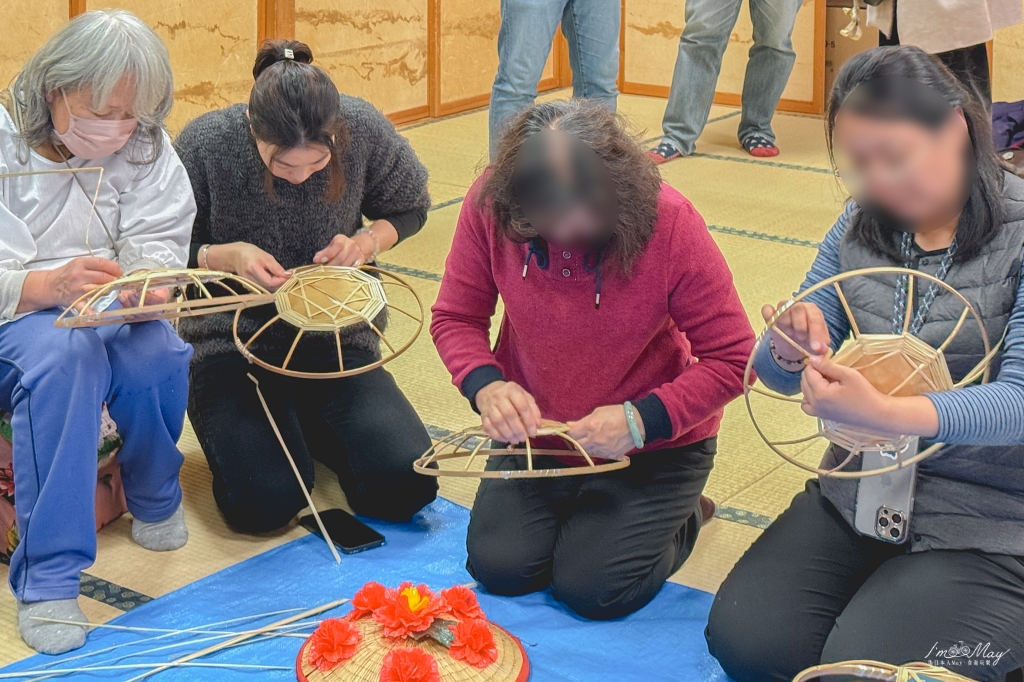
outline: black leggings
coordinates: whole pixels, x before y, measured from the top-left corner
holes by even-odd
[[[213,475],[213,496],[230,525],[245,532],[265,532],[285,526],[307,504],[247,374],[254,375],[308,488],[312,488],[314,477],[313,459],[319,460],[336,473],[349,504],[356,513],[392,521],[406,521],[436,497],[436,479],[413,473],[412,462],[430,447],[431,441],[417,414],[388,372],[381,368],[343,379],[293,379],[272,373],[250,364],[239,354],[217,356],[192,364],[188,413]],[[370,358],[350,358],[346,354],[346,367]]]
[[[977,680],[1021,679],[1015,671],[1024,661],[1024,562],[1021,558],[970,551],[929,551],[909,553],[903,545],[892,545],[857,534],[821,494],[814,479],[741,558],[716,595],[706,632],[709,650],[735,682],[789,681],[801,670],[814,665],[854,659],[870,659],[896,664],[924,660]],[[988,644],[989,654],[1006,653],[998,660],[978,656],[947,659],[938,652],[963,645],[971,649]]]
[[[468,571],[492,593],[504,595],[519,595],[551,587],[554,596],[584,618],[603,619],[623,616],[644,607],[691,554],[701,522],[699,498],[713,465],[717,439],[711,438],[688,446],[635,455],[626,469],[595,475],[513,480],[484,479],[479,487],[468,530]],[[525,468],[524,456],[490,457],[488,469]],[[560,466],[552,457],[535,457],[536,468]]]

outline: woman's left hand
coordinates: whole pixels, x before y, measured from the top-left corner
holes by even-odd
[[[166,304],[172,299],[173,287],[162,287],[147,290],[144,306]],[[140,293],[135,291],[124,291],[119,294],[118,299],[122,308],[133,308],[140,306]]]
[[[621,460],[634,446],[627,422],[623,405],[611,405],[597,408],[589,415],[575,422],[568,422],[569,429],[568,435],[573,438],[592,456],[608,459]],[[643,425],[639,413],[637,413],[638,424],[643,434]]]
[[[838,364],[820,356],[811,357],[802,375],[801,386],[803,397],[802,409],[808,415],[875,432],[881,435],[896,435],[891,424],[894,411],[890,403],[893,399],[880,392],[858,371]]]
[[[328,246],[315,255],[313,261],[316,264],[357,267],[365,263],[367,255],[355,240],[347,236],[339,234],[334,237]]]

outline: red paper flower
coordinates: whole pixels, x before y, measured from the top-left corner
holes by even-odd
[[[395,591],[388,591],[384,604],[373,612],[374,620],[382,625],[385,636],[393,638],[404,638],[415,632],[420,632],[430,627],[436,617],[443,615],[448,609],[443,597],[439,594],[435,595],[424,584],[414,587],[409,583],[404,583]]]
[[[436,660],[427,652],[418,648],[409,648],[405,649],[394,649],[387,653],[383,660],[379,682],[441,682]]]
[[[495,662],[498,656],[494,637],[486,621],[481,619],[464,620],[450,627],[455,639],[450,646],[450,655],[457,660],[463,661],[475,667],[483,669]]]
[[[376,610],[383,606],[386,600],[395,598],[387,593],[396,591],[389,590],[379,583],[371,581],[365,584],[354,596],[351,601],[353,607],[352,611],[348,614],[347,618],[353,621],[372,614]]]
[[[323,620],[310,638],[308,653],[309,660],[319,671],[326,672],[332,670],[355,655],[358,646],[362,640],[362,634],[356,627],[346,620],[335,618],[331,618]]]
[[[458,620],[472,620],[485,618],[484,614],[480,607],[475,593],[467,587],[459,585],[442,591],[442,595],[449,609],[449,614]]]

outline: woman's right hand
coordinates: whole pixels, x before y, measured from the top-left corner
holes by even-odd
[[[505,443],[514,444],[525,442],[527,438],[536,435],[541,419],[540,411],[533,397],[519,385],[513,382],[497,381],[482,387],[476,394],[475,401],[482,418],[483,430],[494,440]]]
[[[212,245],[207,251],[206,262],[213,269],[227,270],[257,283],[270,291],[275,291],[291,276],[277,261],[272,255],[252,244],[245,242],[236,243]]]
[[[122,270],[115,261],[96,257],[79,257],[60,267],[45,273],[44,286],[46,292],[50,297],[50,307],[68,307],[82,296],[122,276]]]
[[[824,356],[828,353],[830,346],[830,337],[823,313],[815,304],[807,302],[798,302],[787,309],[772,326],[769,332],[774,343],[775,351],[780,358],[792,362],[802,361],[806,355],[795,348],[778,333],[780,331],[812,355]],[[777,310],[786,305],[788,301],[780,301],[777,308],[770,305],[763,306],[761,312],[766,324],[770,323]]]

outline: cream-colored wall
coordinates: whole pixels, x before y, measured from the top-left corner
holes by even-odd
[[[440,0],[440,100],[442,104],[489,95],[498,66],[497,41],[500,24],[500,0]],[[542,76],[542,81],[554,76],[554,61],[550,55]]]
[[[1024,24],[998,30],[993,41],[993,78],[992,85],[994,101],[1015,101],[1024,99]]]
[[[202,113],[247,99],[252,80],[251,72],[257,42],[257,13],[255,0],[181,0],[175,3],[164,0],[89,0],[88,9],[115,7],[131,11],[147,22],[167,44],[175,77],[175,103],[168,121],[168,127],[174,134],[188,121]]]
[[[427,75],[427,0],[295,0],[296,38],[310,45],[314,53],[315,62],[329,71],[342,92],[369,100],[385,113],[393,113],[428,106]]]
[[[67,21],[69,5],[67,0],[3,0],[0,17],[0,80],[0,89],[6,88],[21,69],[27,58],[44,43],[48,37]]]
[[[685,3],[681,0],[625,0],[625,35],[624,66],[625,80],[630,83],[660,86],[670,86],[681,33],[685,25]],[[782,98],[808,102],[813,100],[814,72],[814,0],[804,0],[793,31],[793,42],[797,60],[787,86]],[[748,2],[743,2],[739,17],[726,49],[716,92],[736,94],[741,92],[748,51],[753,43],[751,22]]]

